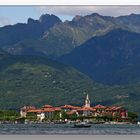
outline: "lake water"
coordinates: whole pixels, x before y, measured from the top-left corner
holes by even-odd
[[[91,124],[93,125],[89,128],[72,128],[73,125],[69,124],[70,125],[66,124],[0,124],[0,134],[28,134],[35,135],[33,134],[45,135],[43,134],[48,135],[56,134],[61,135],[126,135],[131,134],[136,135],[140,135],[140,125],[117,125],[99,124]]]

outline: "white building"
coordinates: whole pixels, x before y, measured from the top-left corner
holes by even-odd
[[[91,108],[90,107],[90,102],[88,94],[87,94],[85,102],[85,107]]]

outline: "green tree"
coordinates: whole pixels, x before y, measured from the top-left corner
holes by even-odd
[[[68,116],[68,120],[69,119],[74,121],[78,119],[77,114],[75,113],[73,114]]]
[[[132,112],[128,112],[128,117],[132,119],[133,120],[137,120],[138,116],[137,113]]]

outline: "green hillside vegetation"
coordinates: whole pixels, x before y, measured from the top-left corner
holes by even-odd
[[[15,121],[19,116],[20,118],[20,116],[19,112],[11,110],[0,110],[0,121]]]
[[[139,82],[140,82],[140,62],[139,64],[140,56],[140,34],[120,29],[116,29],[111,31],[105,35],[98,37],[96,37],[92,38],[85,43],[80,46],[76,48],[70,53],[65,55],[60,58],[60,62],[62,62],[66,64],[76,68],[80,71],[84,73],[97,82],[104,84],[111,85],[116,85],[133,84]]]
[[[0,60],[1,67],[0,68],[0,97],[1,95],[0,102],[0,107],[3,108],[19,108],[24,105],[35,105],[39,106],[47,103],[48,104],[57,105],[70,103],[77,104],[81,103],[80,99],[84,97],[83,96],[79,99],[79,95],[82,95],[85,90],[89,88],[91,90],[93,85],[97,85],[91,81],[89,78],[76,70],[68,66],[63,65],[54,61],[48,60],[47,58],[27,57],[8,56],[8,57]]]
[[[5,54],[6,57],[0,59],[0,65],[1,63],[0,72],[0,109],[18,109],[24,105],[34,105],[39,107],[45,104],[50,104],[56,106],[67,104],[78,105],[83,105],[85,98],[86,94],[84,92],[88,93],[90,97],[91,103],[93,106],[99,103],[105,105],[121,105],[132,111],[136,112],[140,112],[140,108],[138,107],[140,103],[139,98],[140,100],[140,83],[134,85],[122,86],[116,86],[112,87],[99,84],[94,82],[86,76],[80,72],[70,67],[51,60],[45,57],[21,56],[10,56]]]

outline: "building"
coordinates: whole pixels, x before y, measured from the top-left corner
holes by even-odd
[[[63,105],[65,106],[60,106],[60,108],[66,112],[67,111],[76,110],[80,108],[82,107],[80,107],[69,105]]]
[[[66,112],[67,115],[71,116],[76,114],[78,118],[79,117],[95,117],[93,118],[102,117],[109,117],[116,118],[116,121],[120,120],[118,119],[125,120],[129,117],[128,116],[127,110],[120,106],[114,106],[110,107],[104,106],[99,104],[93,107],[91,106],[89,96],[87,93],[86,98],[84,103],[86,103],[81,107],[69,105],[66,105],[58,107],[54,107],[50,105],[47,104],[43,106],[40,108],[36,108],[33,106],[24,106],[20,111],[21,118],[26,118],[28,114],[33,113],[35,113],[37,117],[37,121],[38,120],[42,122],[45,119],[49,120],[53,119],[56,113],[57,113],[60,119],[61,120],[63,116],[62,115],[63,113],[61,112]]]
[[[113,117],[117,117],[123,119],[124,119],[128,118],[128,114],[127,110],[120,106],[111,106],[113,107],[108,107],[106,110],[106,112],[109,112]]]
[[[95,111],[94,116],[97,117],[97,116],[100,117],[104,116],[106,111],[106,109],[107,107],[99,104],[94,107]]]
[[[57,107],[53,107],[50,105],[44,105],[43,107],[38,109],[34,107],[30,106],[23,106],[25,107],[21,108],[20,113],[21,118],[24,118],[22,117],[26,118],[28,114],[34,113],[35,115],[36,113],[37,119],[38,121],[42,121],[46,118],[47,119],[52,119],[54,115],[55,112],[57,112],[61,111],[61,108]]]
[[[88,94],[87,94],[85,102],[85,105],[84,106],[88,108],[90,108],[90,102]]]
[[[77,109],[77,111],[80,117],[81,116],[87,116],[85,117],[89,116],[92,116],[94,114],[95,110],[92,106],[91,108],[89,97],[89,96],[87,93],[84,106],[80,107],[82,108]]]
[[[89,116],[93,116],[93,115],[95,111],[95,109],[91,107],[86,107],[84,106],[79,109],[77,109],[78,114],[80,115],[78,116],[83,116],[88,117]]]
[[[26,118],[27,114],[28,111],[33,110],[33,111],[37,109],[33,106],[25,106],[21,108],[20,111],[20,115],[23,119],[23,117]]]

